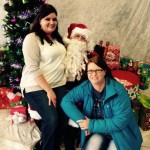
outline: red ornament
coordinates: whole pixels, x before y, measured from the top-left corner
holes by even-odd
[[[14,18],[12,19],[11,20],[12,23],[16,23],[16,18]]]

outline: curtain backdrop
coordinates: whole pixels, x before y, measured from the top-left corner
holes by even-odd
[[[59,30],[62,36],[64,36],[70,23],[74,22],[78,22],[86,24],[91,31],[92,29],[93,35],[93,39],[98,43],[99,39],[104,41],[104,43],[109,40],[111,44],[119,45],[121,49],[121,56],[126,56],[150,62],[150,4],[150,0],[105,0],[63,0],[65,1],[59,0],[48,0],[45,2],[53,4],[56,8],[58,12]],[[0,9],[1,11],[0,15],[1,19],[5,14],[4,10]],[[1,34],[0,44],[2,45],[5,40]],[[4,6],[1,1],[0,7]],[[4,33],[1,30],[0,34]]]

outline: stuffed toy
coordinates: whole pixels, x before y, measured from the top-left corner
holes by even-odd
[[[27,118],[26,119],[26,115],[23,114],[18,112],[14,112],[14,114],[12,116],[12,120],[14,124],[20,124],[26,122]]]

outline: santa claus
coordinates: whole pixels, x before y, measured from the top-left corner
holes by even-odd
[[[91,38],[92,35],[90,30],[88,30],[87,26],[83,24],[75,23],[71,23],[69,27],[68,26],[68,31],[67,35],[63,40],[66,46],[67,50],[67,54],[64,62],[66,67],[66,72],[67,80],[72,82],[76,80],[81,80],[82,75],[86,68],[86,63],[88,62],[88,58],[87,57],[90,52],[93,51],[94,47],[94,43]]]

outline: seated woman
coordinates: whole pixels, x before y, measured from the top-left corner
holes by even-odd
[[[131,107],[130,99],[127,92],[122,84],[115,80],[112,75],[110,70],[104,60],[100,58],[92,59],[87,66],[87,72],[88,80],[84,81],[83,83],[76,87],[67,94],[62,100],[61,105],[64,111],[68,116],[70,118],[74,121],[80,126],[81,130],[81,146],[83,150],[125,150],[123,149],[130,150],[140,150],[142,142],[142,137],[138,126],[133,113]],[[82,101],[83,108],[81,112],[75,104]]]

